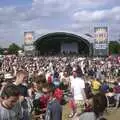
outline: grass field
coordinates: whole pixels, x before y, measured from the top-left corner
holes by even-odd
[[[120,120],[120,108],[116,109],[118,110],[114,109],[110,112],[109,112],[105,115],[108,120]]]
[[[112,108],[110,111],[109,109],[107,113],[105,113],[105,118],[106,116],[107,120],[120,120],[120,108],[116,109]],[[70,114],[70,110],[68,106],[69,105],[65,105],[64,107],[63,105],[63,115],[62,120],[74,120],[72,119],[68,118],[69,112]],[[77,119],[73,119],[75,120]]]

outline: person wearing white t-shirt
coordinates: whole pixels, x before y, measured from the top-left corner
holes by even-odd
[[[73,102],[75,102],[71,104],[74,104],[75,107],[73,107],[72,112],[73,113],[69,116],[72,117],[73,117],[75,113],[78,114],[82,112],[84,108],[84,103],[86,100],[86,96],[84,91],[85,85],[85,83],[83,79],[77,76],[77,70],[73,69],[73,76],[71,76],[71,90],[73,97]]]

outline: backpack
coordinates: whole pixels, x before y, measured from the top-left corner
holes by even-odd
[[[52,115],[51,112],[51,105],[52,104],[48,103],[47,110],[46,111],[45,120],[51,120]]]
[[[53,118],[52,113],[52,105],[55,101],[56,100],[52,100],[48,103],[46,112],[45,116],[45,120],[52,120],[52,116]]]
[[[59,103],[56,99],[52,99],[48,104],[45,116],[45,120],[62,120],[62,111],[61,107]]]

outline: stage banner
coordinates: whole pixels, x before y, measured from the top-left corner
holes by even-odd
[[[108,41],[108,27],[96,27],[94,28],[95,38],[95,43],[99,44],[103,43],[107,43]]]
[[[108,27],[94,27],[94,55],[97,56],[108,56]]]
[[[95,44],[95,49],[107,49],[107,47],[108,47],[106,43],[104,44]]]
[[[33,45],[28,45],[24,46],[24,51],[33,51],[35,49]]]
[[[28,32],[24,32],[24,45],[32,45],[34,40],[34,32],[32,31]]]

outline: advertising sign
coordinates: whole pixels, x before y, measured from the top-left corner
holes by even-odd
[[[33,44],[34,36],[34,32],[32,31],[30,32],[24,32],[24,43],[25,45],[29,45]]]
[[[95,27],[94,30],[94,39],[95,37],[94,46],[94,55],[97,56],[108,56],[109,51],[108,50],[108,27]]]
[[[32,45],[27,46],[29,45],[25,46],[24,47],[24,51],[33,51],[34,50],[34,46]]]
[[[108,40],[108,28],[106,27],[96,27],[94,28],[95,38],[95,43],[106,43]]]
[[[98,49],[107,49],[107,44],[95,44],[95,48]]]

